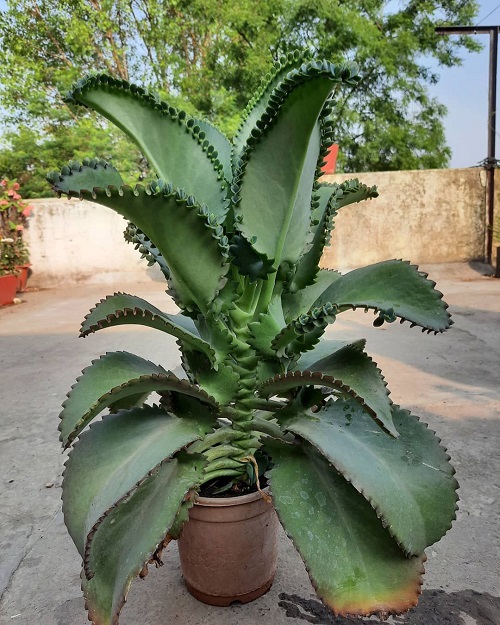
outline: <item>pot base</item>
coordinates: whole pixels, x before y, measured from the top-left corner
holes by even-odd
[[[193,587],[185,579],[184,582],[187,589],[192,596],[198,600],[206,604],[221,607],[227,607],[236,602],[243,604],[253,601],[268,592],[272,585],[274,580],[274,574],[271,579],[255,590],[236,596],[218,596],[207,594]]]

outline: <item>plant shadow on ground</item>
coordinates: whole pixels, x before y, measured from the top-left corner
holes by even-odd
[[[400,617],[391,617],[385,624],[404,625],[466,625],[470,624],[470,619],[464,619],[464,615],[473,619],[476,625],[497,625],[500,621],[500,598],[486,593],[479,593],[472,590],[466,590],[448,593],[442,590],[424,590],[420,598],[418,606]],[[383,625],[384,622],[372,617],[365,619],[342,617],[335,617],[330,610],[317,600],[304,598],[294,594],[280,593],[279,606],[286,611],[286,616],[319,625]]]

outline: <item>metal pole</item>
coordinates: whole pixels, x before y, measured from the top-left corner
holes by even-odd
[[[487,175],[487,194],[486,239],[485,262],[492,264],[493,239],[495,196],[495,171],[497,164],[495,156],[496,126],[496,99],[498,44],[498,35],[500,26],[451,26],[435,27],[435,33],[441,35],[466,34],[470,35],[489,34],[490,38],[489,81],[488,116],[488,155],[484,162]]]
[[[498,28],[493,28],[490,32],[489,85],[488,135],[487,181],[488,195],[487,224],[486,251],[486,262],[492,265],[493,238],[495,195],[495,175],[496,163],[495,154],[496,132],[496,100],[497,78],[498,33]]]

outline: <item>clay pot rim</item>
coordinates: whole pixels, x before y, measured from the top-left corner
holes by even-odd
[[[198,496],[195,502],[195,505],[206,507],[228,507],[242,505],[256,501],[259,499],[263,499],[260,492],[256,490],[256,492],[234,497],[208,497]],[[269,487],[262,489],[264,493],[269,494]]]

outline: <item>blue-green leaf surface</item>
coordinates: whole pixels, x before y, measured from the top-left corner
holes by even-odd
[[[177,527],[176,518],[178,513],[182,514],[185,496],[200,483],[203,475],[204,460],[199,456],[179,452],[176,457],[154,469],[138,487],[128,495],[101,520],[87,542],[82,584],[90,619],[96,625],[116,625],[133,578],[141,573],[147,564],[166,540],[166,535],[173,526]]]
[[[91,420],[107,407],[128,396],[173,390],[196,397],[212,405],[216,405],[215,401],[203,391],[185,380],[181,380],[161,367],[128,352],[109,352],[93,362],[82,373],[69,393],[60,416],[60,439],[66,448]]]
[[[269,473],[274,504],[281,522],[305,562],[309,575],[320,599],[337,614],[366,616],[375,613],[387,614],[404,612],[417,603],[423,570],[424,555],[407,558],[381,522],[370,505],[315,449],[305,443],[301,445],[270,445],[274,466]]]
[[[91,108],[105,117],[130,136],[139,147],[159,177],[179,188],[184,188],[188,195],[194,195],[198,201],[207,205],[210,211],[219,216],[225,215],[227,209],[225,184],[219,170],[222,166],[203,142],[206,135],[193,120],[189,121],[189,117],[142,89],[125,81],[113,79],[105,75],[96,75],[88,77],[76,84],[69,97],[73,101]]]
[[[323,409],[311,416],[301,415],[288,422],[285,428],[311,442],[327,460],[369,501],[388,530],[407,554],[421,554],[424,549],[438,540],[449,530],[457,508],[456,482],[449,458],[436,435],[414,416],[398,407],[393,407],[393,421],[400,435],[398,439],[392,438],[376,426],[370,418],[355,402],[339,400],[329,402]]]
[[[180,449],[212,430],[215,422],[208,419],[179,419],[157,406],[146,406],[106,416],[102,421],[95,422],[87,431],[82,433],[77,445],[70,452],[64,472],[63,493],[63,509],[66,526],[82,557],[87,536],[97,521],[117,502],[147,476],[149,472]]]

